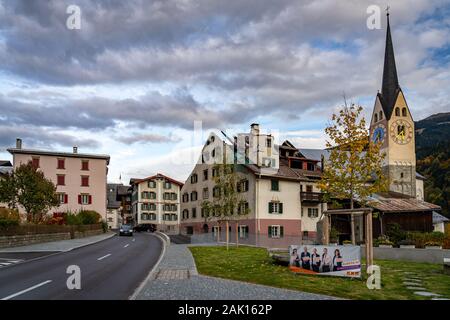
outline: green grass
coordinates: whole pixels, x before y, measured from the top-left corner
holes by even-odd
[[[443,295],[443,297],[450,298],[450,276],[442,273],[443,265],[436,264],[399,261],[378,260],[374,262],[381,268],[382,289],[378,290],[369,290],[366,286],[366,274],[360,279],[354,279],[328,276],[300,275],[292,273],[287,267],[274,264],[265,249],[241,246],[239,248],[231,247],[228,252],[224,246],[215,246],[213,247],[190,247],[200,274],[283,288],[328,295],[350,299],[410,299],[419,300],[428,298],[415,295],[403,285],[403,278],[407,276],[404,272],[412,272],[418,274],[422,280],[422,286],[429,291]]]

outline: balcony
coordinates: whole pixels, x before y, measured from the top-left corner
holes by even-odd
[[[303,202],[316,202],[318,203],[323,202],[323,195],[325,194],[318,192],[300,192],[300,200]]]

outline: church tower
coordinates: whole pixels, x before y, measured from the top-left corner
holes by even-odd
[[[381,141],[381,151],[386,154],[383,166],[384,172],[389,182],[389,191],[403,194],[412,197],[416,197],[416,164],[415,143],[414,122],[402,90],[399,85],[397,73],[389,20],[389,13],[387,13],[387,25],[382,90],[377,95],[370,124],[370,138],[373,141]]]

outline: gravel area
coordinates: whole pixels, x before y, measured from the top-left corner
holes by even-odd
[[[171,244],[167,249],[164,257],[155,273],[155,276],[146,283],[141,291],[136,298],[138,300],[273,300],[321,300],[338,299],[334,297],[272,287],[231,280],[199,275],[197,273],[194,260],[186,245]],[[188,278],[176,276],[172,278],[167,277],[167,270],[175,270],[169,274],[179,275],[181,270],[188,270]]]

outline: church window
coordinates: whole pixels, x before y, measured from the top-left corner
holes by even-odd
[[[379,120],[382,120],[383,118],[383,114],[381,110],[379,113]]]
[[[395,108],[395,114],[396,116],[400,116],[400,110],[397,106],[397,108]]]
[[[375,122],[379,121],[378,120],[378,115],[376,112],[374,118]]]
[[[407,116],[407,112],[406,108],[403,108],[402,111],[402,116],[406,117]]]

